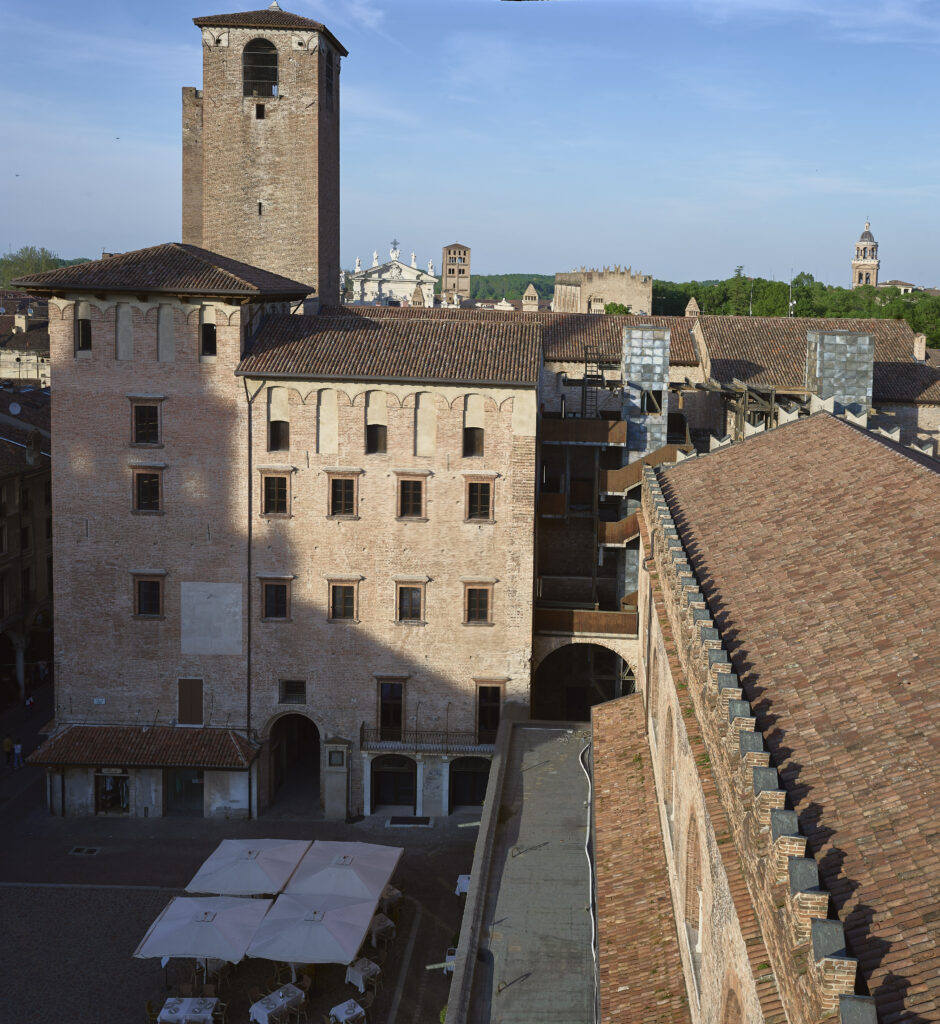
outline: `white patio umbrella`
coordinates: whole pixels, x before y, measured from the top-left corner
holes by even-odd
[[[256,839],[228,839],[222,841],[200,868],[186,888],[186,892],[228,895],[273,895],[281,891],[311,844],[306,840]]]
[[[352,842],[327,842],[315,841],[298,866],[284,891],[289,894],[312,893],[324,893],[377,901],[393,873],[403,852],[403,848]]]
[[[272,900],[227,897],[176,897],[171,900],[151,926],[133,954],[138,958],[161,957],[187,957],[213,959],[237,963],[242,960],[250,940],[271,906]]]
[[[249,956],[294,963],[328,963],[349,964],[355,959],[373,918],[376,906],[376,899],[364,900],[328,894],[282,894],[277,899],[252,939],[247,951]]]

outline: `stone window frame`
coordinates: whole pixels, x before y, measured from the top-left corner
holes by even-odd
[[[398,469],[394,471],[396,479],[395,490],[395,517],[397,521],[406,522],[428,522],[427,508],[428,502],[429,481],[432,474],[430,470]],[[402,483],[421,483],[421,491],[420,514],[403,514],[402,497]]]
[[[258,468],[260,480],[259,511],[260,518],[275,520],[292,518],[292,477],[295,471],[293,466],[263,466]],[[286,480],[285,511],[267,511],[267,486],[266,481],[269,479],[282,479]]]
[[[359,520],[359,503],[360,477],[364,474],[364,470],[360,468],[329,467],[325,471],[327,478],[327,514],[325,518],[343,520]],[[337,513],[333,511],[333,480],[351,480],[353,484],[353,490],[352,513]]]
[[[327,590],[327,621],[331,623],[356,624],[360,623],[360,584],[364,577],[360,575],[351,575],[338,573],[326,576]],[[333,587],[350,587],[353,591],[353,616],[334,616]]]
[[[427,575],[414,575],[412,576],[395,576],[394,581],[394,622],[398,625],[409,627],[418,626],[423,626],[427,624],[427,584],[431,581]],[[418,618],[401,618],[401,592],[403,588],[418,589],[420,596],[420,613]]]
[[[130,405],[130,432],[129,447],[144,449],[159,449],[164,447],[163,432],[163,403],[165,399],[165,395],[127,394]],[[136,408],[141,407],[149,407],[154,405],[157,410],[157,442],[136,441]]]
[[[153,621],[165,619],[165,581],[167,574],[166,570],[146,569],[131,570],[133,619]],[[159,609],[157,613],[141,612],[140,583],[158,583],[158,599]]]
[[[164,473],[167,466],[163,463],[132,463],[130,467],[131,471],[131,511],[133,515],[150,516],[161,515],[165,514],[165,500]],[[138,479],[143,476],[157,476],[157,508],[139,508],[140,498],[140,484]]]
[[[291,705],[295,706],[307,704],[307,683],[306,679],[294,679],[280,678],[278,681],[278,705]],[[288,693],[288,684],[302,687],[302,691],[298,690],[292,695]]]
[[[489,472],[479,471],[464,473],[464,522],[477,525],[492,524],[496,522],[495,515],[496,481],[499,475],[497,472]],[[471,484],[485,484],[489,484],[489,513],[488,517],[471,516],[470,489]]]
[[[462,625],[477,628],[494,626],[494,590],[498,580],[494,578],[462,577],[460,582],[463,586],[462,615]],[[487,618],[483,620],[470,620],[469,615],[469,594],[470,590],[481,590],[487,592]]]
[[[260,585],[261,594],[260,605],[260,618],[262,622],[281,623],[292,621],[292,583],[295,577],[291,574],[259,573],[257,577]],[[272,586],[284,586],[286,591],[285,612],[284,616],[267,616],[266,611],[267,588]]]

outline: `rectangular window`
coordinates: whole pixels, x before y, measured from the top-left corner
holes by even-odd
[[[269,422],[268,441],[268,451],[289,451],[290,447],[290,425],[289,421],[279,420],[273,420]]]
[[[287,620],[289,616],[289,584],[285,582],[262,582],[262,595],[263,619],[268,620]]]
[[[138,577],[134,581],[134,595],[135,599],[134,614],[139,617],[162,617],[163,613],[162,601],[163,591],[163,580],[158,577]]]
[[[475,427],[465,427],[463,431],[463,457],[482,457],[484,453],[484,432],[483,428]]]
[[[161,472],[148,469],[149,470],[134,472],[134,510],[140,512],[156,512],[161,510]]]
[[[486,481],[470,481],[467,485],[467,520],[474,520],[491,521],[493,517],[493,507],[491,497],[491,483]]]
[[[422,613],[423,595],[424,586],[407,584],[398,584],[397,589],[397,620],[401,622],[412,621],[423,621]]]
[[[464,623],[491,623],[492,586],[469,585],[465,587],[464,618]]]
[[[387,450],[387,427],[383,424],[368,424],[366,428],[366,454],[384,454]]]
[[[20,548],[21,552],[28,551],[31,547],[31,532],[29,524],[27,524],[20,527]]]
[[[183,725],[203,725],[203,679],[178,679],[178,724]]]
[[[334,620],[354,620],[356,615],[355,601],[356,597],[356,588],[354,584],[332,584],[330,588],[330,618]]]
[[[80,318],[76,320],[76,351],[81,352],[90,352],[92,348],[92,333],[91,320],[87,318]]]
[[[502,689],[499,685],[481,684],[477,690],[477,720],[478,742],[482,744],[490,744],[495,742],[500,718],[502,695]]]
[[[263,476],[263,500],[262,507],[264,515],[288,515],[288,480],[286,476]]]
[[[156,445],[160,443],[160,431],[159,408],[158,404],[136,404],[132,406],[133,414],[133,445]]]
[[[306,685],[305,680],[280,680],[279,685],[279,703],[286,704],[306,704]]]
[[[22,599],[25,601],[31,597],[33,588],[32,585],[32,576],[30,567],[27,567],[21,570],[21,587]]]
[[[424,480],[416,480],[404,479],[399,481],[399,503],[398,516],[404,518],[421,518],[424,514],[424,505],[423,501],[424,489]]]
[[[25,513],[28,512],[30,504],[30,493],[27,487],[23,487],[21,490],[20,502],[21,506],[21,511]]]
[[[332,477],[330,481],[330,509],[329,514],[333,516],[353,516],[357,514],[356,507],[356,478]]]
[[[379,685],[379,723],[381,740],[397,742],[401,742],[402,738],[403,708],[403,682],[381,681]]]
[[[216,326],[214,323],[202,323],[200,334],[200,357],[213,357],[217,356]]]
[[[255,117],[260,120],[265,118],[265,105],[261,103],[255,104]]]

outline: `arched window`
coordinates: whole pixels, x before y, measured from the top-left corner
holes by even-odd
[[[690,820],[686,835],[683,882],[684,882],[683,915],[691,962],[697,989],[700,983],[702,940],[702,867],[701,862],[698,824],[694,816]]]
[[[278,58],[276,46],[267,40],[259,38],[251,41],[245,46],[243,53],[243,95],[254,97],[276,97],[278,88]]]
[[[858,277],[858,282],[859,284],[863,283],[863,276],[862,272],[859,272]]]
[[[865,284],[869,284],[871,283],[870,278],[870,273],[866,273],[865,276]]]

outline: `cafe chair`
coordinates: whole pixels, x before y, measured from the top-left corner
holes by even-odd
[[[309,995],[313,986],[313,979],[308,973],[302,974],[300,979],[297,983],[297,986],[307,995]]]
[[[180,997],[185,998],[192,998],[194,995],[193,983],[180,983],[178,987]]]
[[[148,1024],[157,1024],[158,1018],[158,1012],[154,1009],[150,1000],[146,1000],[146,1013],[148,1020]]]
[[[367,991],[371,991],[374,997],[383,986],[382,976],[380,972],[365,979],[365,984]]]
[[[289,1008],[287,1012],[287,1019],[291,1021],[296,1021],[300,1024],[310,1024],[307,1012],[308,1004],[306,999],[301,1004]]]
[[[383,949],[378,949],[370,951],[367,955],[367,958],[380,966],[384,966],[387,960],[387,950]]]
[[[205,998],[216,998],[216,985],[211,983],[203,985],[201,995]]]
[[[371,1008],[375,999],[375,991],[367,991],[364,995],[360,995],[356,1000],[357,1004],[364,1010],[367,1022],[371,1020]]]
[[[219,1001],[213,1009],[213,1019],[220,1024],[227,1024],[227,1016],[228,1004],[223,1002]]]
[[[264,995],[258,986],[251,986],[248,990],[248,998],[250,1005],[256,1003],[263,999]]]

